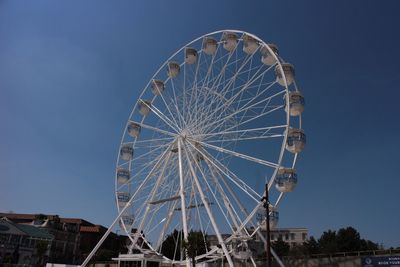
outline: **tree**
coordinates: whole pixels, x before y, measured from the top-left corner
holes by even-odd
[[[360,235],[358,231],[352,227],[348,227],[346,228],[342,228],[338,230],[336,238],[337,246],[337,250],[340,252],[355,251],[359,251],[361,248],[361,242]]]
[[[320,248],[319,244],[316,239],[312,236],[311,236],[308,241],[306,241],[303,245],[305,248],[306,253],[309,255],[316,254],[320,253]]]
[[[360,251],[375,250],[376,250],[380,249],[378,244],[373,242],[369,240],[361,239],[360,242]]]
[[[289,244],[282,240],[281,236],[277,241],[273,242],[272,243],[271,245],[272,247],[279,257],[287,256],[289,254],[290,246]]]
[[[372,250],[376,250],[380,247],[375,243],[369,240],[361,239],[360,234],[355,228],[352,227],[340,228],[337,232],[329,230],[323,233],[318,241],[318,245],[317,248],[311,248],[313,254],[316,250],[320,253],[325,253],[348,252],[355,251]],[[308,245],[311,245],[311,239],[310,240]],[[311,246],[316,246],[314,244]]]
[[[337,248],[337,244],[336,233],[335,231],[328,230],[327,232],[323,232],[323,233],[319,239],[318,242],[319,248],[322,253],[333,253],[338,252]]]
[[[183,247],[185,250],[188,257],[191,258],[193,267],[196,265],[195,258],[198,254],[199,255],[206,253],[208,247],[207,242],[204,238],[204,236],[202,232],[198,231],[191,231],[188,235],[188,240],[187,242],[183,241]]]
[[[183,232],[182,231],[178,231],[175,229],[171,234],[167,235],[166,239],[163,242],[161,251],[163,255],[170,259],[177,260],[181,259],[181,246],[182,248],[181,240],[183,236]]]
[[[188,241],[186,242],[183,241],[183,231],[174,230],[171,234],[169,234],[163,242],[161,251],[163,255],[171,259],[178,260],[187,258],[185,254],[192,259],[192,263],[195,264],[195,257],[202,254],[206,253],[208,247],[207,236],[200,231],[191,231],[188,235]],[[184,249],[186,253],[181,254]]]

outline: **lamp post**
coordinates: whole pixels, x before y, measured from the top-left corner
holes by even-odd
[[[267,263],[267,267],[269,267],[271,266],[271,262],[270,243],[270,227],[269,220],[270,222],[269,211],[269,198],[268,185],[268,181],[265,186],[265,196],[260,200],[263,201],[264,201],[263,207],[265,208],[266,216],[266,249]]]

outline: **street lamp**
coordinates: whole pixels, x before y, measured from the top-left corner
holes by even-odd
[[[268,181],[265,185],[265,196],[260,200],[264,202],[263,205],[264,209],[265,207],[266,217],[266,249],[267,263],[267,267],[269,267],[271,266],[271,262],[270,243],[270,227],[269,220],[270,222],[269,211],[269,200],[268,185]]]

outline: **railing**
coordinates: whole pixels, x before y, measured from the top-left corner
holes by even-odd
[[[285,258],[289,259],[302,257],[307,258],[324,258],[345,257],[354,257],[358,256],[358,257],[362,256],[379,255],[392,255],[396,254],[396,255],[400,254],[400,249],[388,249],[384,250],[372,250],[362,251],[342,252],[330,253],[320,254],[302,255],[294,256],[296,255],[290,256],[285,256],[282,258],[287,259]]]
[[[34,265],[28,264],[17,264],[5,263],[1,263],[0,266],[5,267],[34,267]]]

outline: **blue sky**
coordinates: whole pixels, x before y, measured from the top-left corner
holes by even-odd
[[[307,227],[312,235],[319,236],[324,230],[350,226],[357,228],[363,237],[388,246],[399,246],[400,229],[398,164],[400,143],[397,105],[400,98],[399,87],[400,38],[398,32],[400,22],[398,1],[206,1],[195,2],[185,1],[50,1],[0,1],[0,118],[1,122],[0,155],[0,211],[58,214],[67,217],[81,217],[96,223],[108,225],[116,214],[114,199],[114,169],[120,140],[128,115],[140,92],[152,75],[169,56],[184,44],[205,33],[228,28],[245,30],[279,46],[282,56],[295,65],[298,85],[305,96],[307,105],[304,115],[304,127],[307,133],[307,146],[298,163],[299,181],[298,188],[281,203],[280,227]]]

